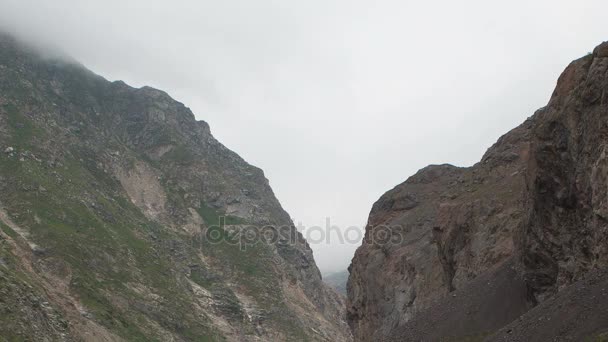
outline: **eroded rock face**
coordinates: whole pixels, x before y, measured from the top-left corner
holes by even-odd
[[[389,334],[393,329],[413,319],[416,314],[455,289],[459,288],[486,270],[500,264],[514,253],[513,235],[523,221],[523,192],[525,187],[524,170],[528,155],[529,122],[500,139],[504,143],[494,147],[487,153],[482,162],[471,168],[457,168],[450,165],[429,166],[383,196],[374,206],[371,213],[366,234],[366,243],[358,249],[352,263],[348,289],[350,302],[348,316],[356,338],[367,341]],[[388,229],[399,243],[372,240],[377,229]],[[393,206],[404,198],[416,198],[418,205],[410,209]]]
[[[214,139],[206,122],[196,121],[190,110],[161,91],[147,87],[136,89],[121,82],[109,82],[74,63],[44,58],[5,35],[0,35],[0,145],[5,152],[0,157],[0,207],[6,218],[0,217],[0,290],[7,301],[0,301],[0,335],[38,338],[45,335],[54,340],[152,340],[173,341],[206,340],[251,341],[350,341],[343,299],[323,283],[309,247],[275,197],[262,171],[248,163]],[[275,240],[240,245],[235,233],[249,226],[255,232],[265,227],[279,234]],[[29,292],[50,308],[33,310],[12,296]],[[14,314],[4,315],[5,302],[16,305]],[[61,291],[48,289],[56,278],[62,281]],[[52,313],[52,317],[34,321],[30,317],[42,317],[38,311]],[[210,230],[221,235],[217,241],[208,237]],[[28,289],[4,293],[9,289]]]
[[[608,42],[596,47],[593,54],[571,64],[558,81],[558,86],[548,106],[537,115],[539,123],[535,128],[533,158],[528,171],[529,199],[529,219],[523,238],[523,247],[525,274],[531,289],[537,300],[542,301],[546,296],[579,279],[587,271],[608,265],[608,227],[606,219],[608,190],[606,160],[608,121],[606,92],[608,88],[608,57],[606,53]]]
[[[485,310],[484,302],[492,302],[493,298],[482,298],[484,291],[470,292],[468,288],[482,275],[491,281],[492,277],[512,273],[500,270],[508,263],[517,276],[508,282],[525,285],[527,302],[506,313],[498,305],[488,319],[492,324],[479,325],[456,317],[443,318],[470,325],[467,333],[483,335],[508,323],[527,309],[575,281],[591,269],[606,266],[607,231],[606,224],[607,197],[606,168],[607,120],[608,60],[605,53],[608,47],[605,42],[590,55],[572,63],[561,76],[549,104],[521,125],[502,137],[486,153],[480,162],[469,168],[458,168],[448,165],[429,166],[382,196],[374,205],[370,214],[364,243],[357,251],[352,263],[348,287],[348,319],[357,341],[368,341],[425,338],[405,332],[421,325],[414,321],[419,317],[433,318],[428,314],[458,292],[478,298],[478,310]],[[435,330],[437,338],[468,337],[461,334],[467,331],[444,323],[445,331]],[[387,229],[395,238],[386,243],[372,237]]]

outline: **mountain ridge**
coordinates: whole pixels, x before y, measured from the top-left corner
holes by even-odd
[[[6,313],[0,323],[1,335],[60,340],[217,340],[240,341],[280,340],[347,341],[351,338],[343,317],[343,299],[323,284],[309,247],[280,205],[261,170],[253,166],[215,140],[206,121],[197,121],[191,111],[162,91],[149,87],[134,88],[121,81],[109,82],[79,64],[45,58],[8,35],[0,35],[0,216],[1,224],[0,289],[5,300],[0,307]],[[240,246],[237,233],[243,230],[259,231],[267,227],[278,239]],[[222,237],[218,242],[208,239],[213,232]]]

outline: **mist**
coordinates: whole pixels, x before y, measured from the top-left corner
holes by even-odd
[[[605,19],[608,3],[600,0],[566,1],[513,1],[500,3],[484,1],[342,1],[338,0],[280,1],[267,0],[187,1],[42,1],[0,0],[0,28],[35,44],[62,51],[109,80],[123,80],[133,86],[149,85],[163,90],[192,109],[198,119],[208,121],[216,138],[251,163],[263,169],[281,203],[297,225],[307,228],[329,224],[342,231],[353,225],[363,231],[371,206],[380,196],[427,164],[448,163],[460,166],[473,165],[498,137],[517,125],[547,103],[559,74],[571,60],[583,56],[608,37]],[[324,273],[346,269],[359,242],[341,243],[335,238],[311,243],[317,263]]]

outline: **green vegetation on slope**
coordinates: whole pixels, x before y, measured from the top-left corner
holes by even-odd
[[[170,257],[161,245],[157,246],[148,238],[152,233],[158,240],[169,240],[173,239],[168,231],[149,221],[129,202],[116,193],[101,191],[101,189],[115,189],[118,185],[109,177],[94,177],[92,172],[84,168],[79,160],[88,157],[73,150],[75,156],[67,159],[62,167],[50,169],[42,163],[29,159],[22,161],[4,155],[0,156],[0,173],[11,177],[8,191],[4,192],[3,200],[17,224],[30,228],[33,241],[45,247],[44,257],[56,257],[67,262],[74,276],[69,284],[95,320],[126,339],[136,341],[149,341],[155,337],[140,329],[147,315],[157,315],[162,327],[186,337],[215,336],[202,319],[191,315],[194,310],[182,310],[190,305],[189,300],[177,284]],[[143,296],[127,286],[130,282],[143,283],[150,287],[150,291],[163,298],[159,308],[150,308],[145,305],[130,305],[121,309],[111,302],[115,300],[130,302],[134,304],[147,302]],[[2,229],[13,235],[7,226],[2,225]]]

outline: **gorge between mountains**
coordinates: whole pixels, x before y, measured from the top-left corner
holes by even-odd
[[[346,286],[342,275],[331,279],[346,295],[324,283],[311,249],[275,196],[263,171],[247,162],[214,138],[206,121],[197,121],[191,110],[162,91],[150,87],[134,88],[121,81],[110,82],[74,61],[48,56],[6,34],[0,34],[0,341],[454,341],[608,341],[608,53],[608,43],[602,43],[588,55],[572,62],[563,72],[547,105],[501,137],[474,166],[429,165],[384,194],[371,208],[363,242],[353,257]],[[251,229],[273,236],[243,246],[237,242],[240,231]]]

